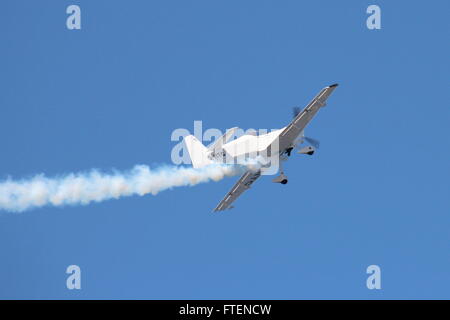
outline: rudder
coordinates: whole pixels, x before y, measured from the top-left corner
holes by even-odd
[[[192,164],[194,168],[199,168],[204,167],[213,163],[213,161],[208,158],[209,151],[196,137],[192,135],[187,135],[184,139],[185,144],[187,148]]]

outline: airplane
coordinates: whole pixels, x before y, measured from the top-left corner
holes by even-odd
[[[326,106],[327,99],[339,84],[332,84],[322,89],[306,107],[301,112],[299,108],[294,108],[294,118],[287,126],[277,130],[274,130],[266,134],[245,134],[233,140],[229,141],[238,128],[237,127],[229,129],[223,136],[217,139],[210,145],[206,147],[194,135],[188,135],[184,139],[192,164],[193,168],[201,168],[216,163],[236,163],[236,159],[251,155],[254,157],[263,155],[263,159],[270,162],[275,159],[279,170],[279,176],[273,179],[273,182],[287,185],[288,179],[284,172],[281,164],[288,159],[294,149],[298,149],[299,154],[313,155],[315,151],[319,146],[319,142],[304,135],[304,129],[314,117],[320,108]],[[271,169],[264,166],[255,170],[247,169],[232,188],[219,203],[212,212],[222,211],[233,208],[232,203],[244,192],[264,173]],[[300,147],[305,141],[311,144],[305,147]]]

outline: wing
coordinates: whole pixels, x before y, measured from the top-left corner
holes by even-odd
[[[326,105],[326,101],[331,94],[338,85],[339,84],[333,84],[321,90],[317,96],[302,110],[282,132],[279,137],[279,150],[284,150],[291,146],[292,142],[297,138],[307,125],[312,119],[320,108]]]
[[[251,184],[258,179],[261,175],[260,171],[255,172],[249,170],[249,171],[245,172],[231,189],[213,211],[221,211],[232,208],[231,204],[245,191],[250,188]]]

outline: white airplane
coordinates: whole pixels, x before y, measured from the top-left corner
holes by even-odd
[[[297,108],[294,109],[294,118],[289,125],[281,129],[275,130],[265,134],[258,135],[246,134],[236,139],[229,141],[238,128],[229,129],[221,138],[217,139],[210,145],[206,147],[193,135],[186,136],[184,139],[192,164],[194,168],[201,168],[216,163],[238,163],[236,159],[262,157],[271,164],[274,159],[279,166],[280,175],[271,181],[278,183],[285,184],[289,181],[281,166],[282,161],[285,161],[291,154],[292,150],[299,149],[298,153],[312,155],[318,146],[318,141],[304,136],[304,129],[316,114],[319,109],[325,106],[327,99],[338,85],[337,83],[323,88],[306,107],[301,111]],[[247,170],[213,211],[221,211],[233,208],[232,203],[258,179],[264,171],[271,170],[266,167],[262,167],[256,170]],[[299,148],[304,141],[308,142],[310,146]]]

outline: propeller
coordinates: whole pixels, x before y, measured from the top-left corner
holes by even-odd
[[[302,137],[311,145],[317,149],[319,149],[320,145],[320,141],[317,140],[306,136]]]
[[[317,140],[306,136],[302,136],[302,139],[306,140],[308,143],[317,149],[319,149],[320,145],[320,141]],[[293,107],[293,118],[295,118],[301,111],[302,110],[298,107]]]

